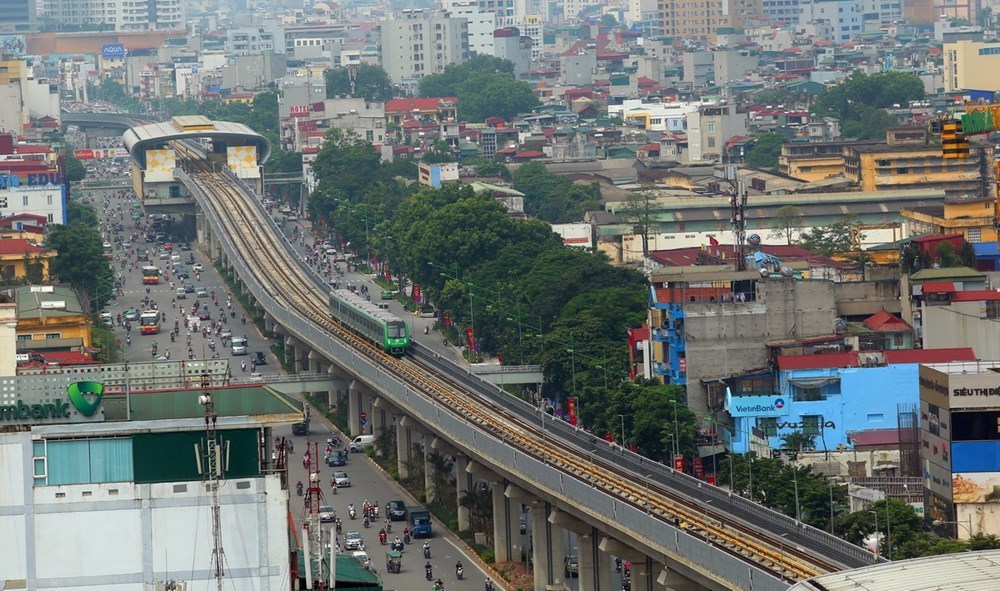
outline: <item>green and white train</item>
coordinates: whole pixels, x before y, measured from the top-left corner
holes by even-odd
[[[400,356],[406,353],[410,345],[411,337],[406,323],[394,315],[389,310],[381,308],[367,300],[346,289],[337,289],[330,292],[330,312],[333,318],[346,327],[393,355]]]

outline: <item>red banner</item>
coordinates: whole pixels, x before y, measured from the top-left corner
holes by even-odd
[[[693,463],[694,476],[699,479],[704,479],[705,474],[704,469],[703,461],[701,457],[695,456]]]
[[[683,472],[684,468],[684,460],[683,456],[676,456],[674,459],[674,466],[675,470]]]
[[[473,329],[470,327],[466,329],[467,341],[469,349],[472,350],[474,349],[473,340]]]
[[[421,286],[418,284],[414,284],[412,287],[412,298],[415,302],[419,303],[421,300]]]
[[[577,425],[577,401],[575,397],[569,397],[567,400],[568,420],[571,425]]]
[[[87,160],[95,158],[93,150],[89,149],[80,149],[75,151],[74,156],[79,160]]]

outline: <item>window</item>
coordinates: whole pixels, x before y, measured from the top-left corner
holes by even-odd
[[[819,435],[821,432],[822,423],[823,423],[821,415],[802,415],[802,433],[805,435]]]
[[[61,333],[46,333],[45,335],[45,339],[47,340],[51,340],[60,339],[61,337]]]
[[[31,341],[32,339],[32,335],[28,334],[19,334],[21,335],[17,335],[17,341]]]
[[[23,195],[25,196],[22,196],[22,204],[23,206],[27,206],[29,205],[28,200],[29,199],[27,195]]]
[[[777,435],[777,419],[772,417],[757,418],[757,427],[766,435],[764,436],[772,437]]]
[[[973,243],[978,243],[982,242],[982,229],[977,227],[978,228],[969,228],[967,231],[967,238],[968,242]]]
[[[807,401],[822,401],[827,399],[826,395],[822,393],[821,388],[813,387],[804,388],[795,386],[792,391],[792,397],[794,401],[806,402]]]
[[[706,127],[706,132],[710,133],[714,133],[716,131],[716,127],[715,122],[707,122]]]

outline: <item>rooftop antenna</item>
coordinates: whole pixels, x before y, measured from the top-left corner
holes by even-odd
[[[745,215],[748,196],[745,181],[738,176],[736,165],[729,163],[729,151],[727,146],[723,151],[724,159],[724,176],[730,186],[731,225],[734,236],[735,264],[737,271],[746,271],[746,220]]]
[[[206,443],[204,453],[198,453],[199,471],[207,477],[208,488],[211,495],[211,503],[213,538],[212,560],[216,582],[217,591],[223,591],[224,569],[224,551],[222,541],[219,494],[219,482],[225,468],[222,452],[217,435],[217,416],[212,395],[209,390],[210,384],[210,376],[206,371],[202,376],[202,386],[204,393],[200,396],[198,401],[204,408]]]

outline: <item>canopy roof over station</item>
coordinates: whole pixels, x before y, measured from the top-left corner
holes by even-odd
[[[145,158],[147,150],[161,148],[167,141],[189,139],[206,138],[232,146],[256,146],[257,161],[262,164],[269,158],[271,150],[269,140],[244,124],[221,121],[213,121],[203,116],[174,116],[170,121],[154,123],[130,128],[123,134],[123,142],[132,159],[144,169],[146,168]]]

